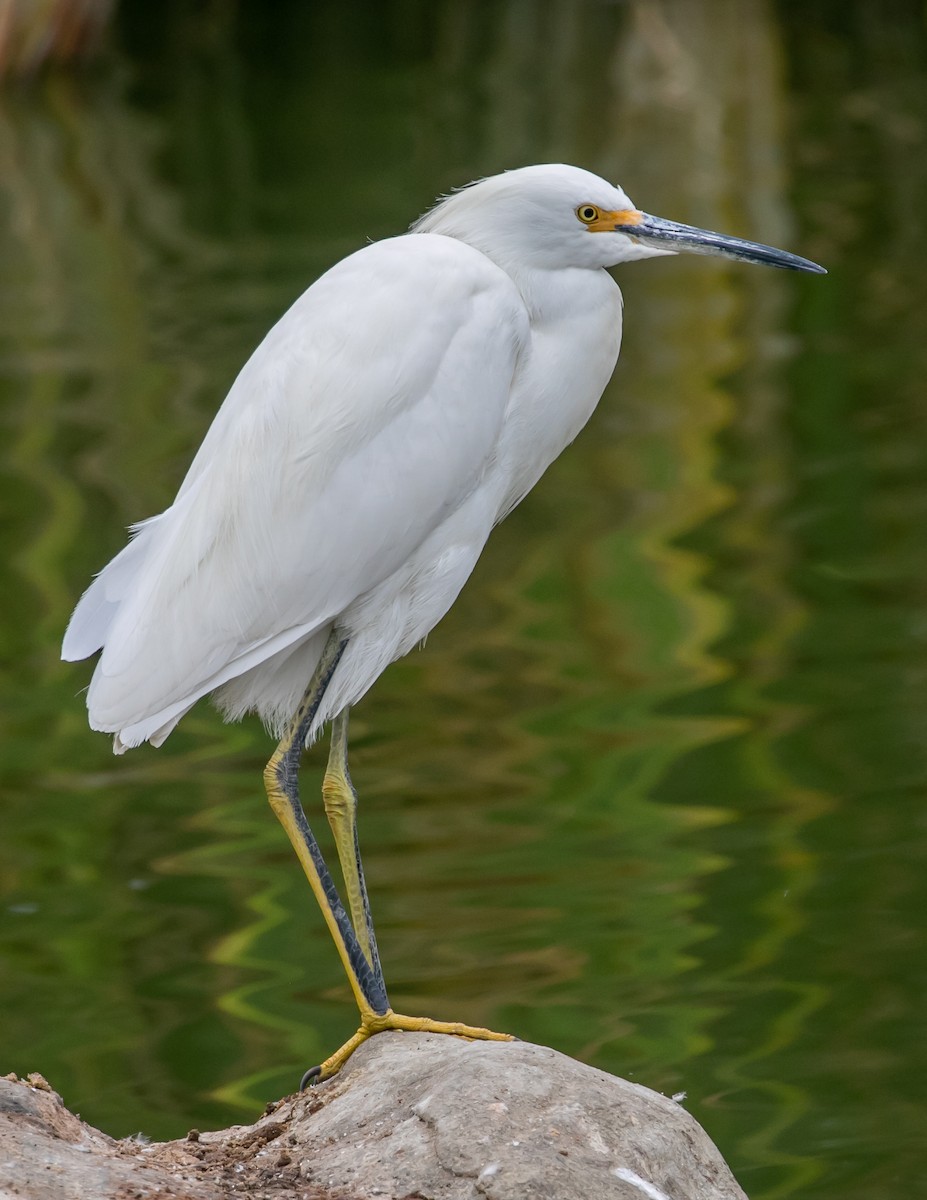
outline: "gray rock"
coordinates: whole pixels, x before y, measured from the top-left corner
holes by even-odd
[[[579,1063],[549,1049],[525,1043],[485,1043],[427,1034],[380,1034],[360,1048],[337,1078],[271,1106],[256,1125],[188,1136],[186,1140],[144,1147],[132,1140],[116,1142],[82,1124],[43,1083],[0,1080],[0,1200],[71,1200],[72,1196],[113,1200],[131,1195],[207,1200],[243,1196],[258,1200],[350,1197],[356,1200],[718,1200],[746,1200],[722,1158],[695,1120],[676,1101]]]

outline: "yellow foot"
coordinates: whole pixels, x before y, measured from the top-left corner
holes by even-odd
[[[458,1022],[444,1022],[422,1017],[411,1017],[388,1011],[383,1014],[362,1014],[362,1024],[356,1033],[338,1050],[318,1067],[306,1073],[302,1086],[309,1082],[327,1079],[337,1073],[361,1044],[375,1034],[386,1031],[428,1032],[446,1034],[473,1040],[506,1041],[516,1040],[512,1035],[495,1032],[485,1028],[469,1026]]]

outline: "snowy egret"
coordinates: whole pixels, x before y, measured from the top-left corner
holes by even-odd
[[[86,696],[91,727],[113,733],[116,753],[144,742],[159,746],[198,699],[210,693],[228,720],[256,710],[280,741],[264,772],[269,801],[295,848],[337,947],[360,1011],[360,1029],[312,1074],[327,1078],[371,1034],[385,1029],[426,1030],[503,1041],[507,1034],[393,1013],[381,969],[357,839],[357,800],[346,762],[348,713],[389,664],[420,642],[448,611],[471,573],[493,527],[514,508],[588,421],[612,373],[620,349],[622,296],[606,269],[638,259],[690,251],[814,273],[824,268],[783,251],[650,216],[636,209],[622,189],[576,167],[545,164],[486,178],[441,200],[404,235],[369,245],[332,267],[293,304],[245,364],[212,424],[171,507],[133,528],[130,543],[103,569],[78,603],[64,638],[62,658],[76,661],[103,649]],[[301,806],[296,782],[301,752],[330,721],[333,739],[322,791],[346,890],[346,911]]]

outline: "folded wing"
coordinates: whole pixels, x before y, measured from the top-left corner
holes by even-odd
[[[331,623],[348,605],[398,569],[437,525],[476,488],[494,453],[518,359],[528,336],[527,315],[511,280],[477,251],[444,236],[414,235],[375,244],[346,259],[310,288],[271,331],[242,370],[204,440],[172,507],[137,528],[132,541],[100,574],[76,608],[64,640],[63,657],[75,660],[103,648],[88,695],[91,725],[114,732],[161,714],[172,721],[198,698],[286,646]]]

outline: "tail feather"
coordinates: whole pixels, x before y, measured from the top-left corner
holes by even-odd
[[[98,575],[82,596],[69,621],[63,641],[61,655],[63,661],[78,661],[91,656],[104,646],[108,632],[121,601],[131,586],[132,582],[146,555],[151,527],[159,517],[135,527],[133,539]]]

